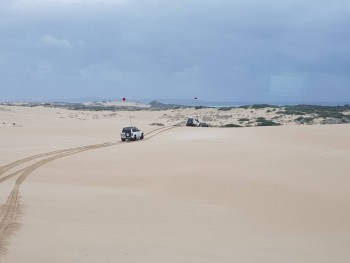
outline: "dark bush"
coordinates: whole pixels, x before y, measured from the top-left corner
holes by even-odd
[[[287,109],[283,111],[278,111],[275,113],[279,114],[292,115],[305,115],[306,113],[299,111],[288,109]]]
[[[328,118],[339,118],[337,119],[344,118],[350,118],[349,116],[343,114],[342,112],[346,111],[350,109],[350,107],[347,103],[343,106],[332,106],[310,105],[295,105],[285,106],[285,111],[281,111],[277,112],[281,114],[294,115],[298,115],[313,114],[317,116],[317,117]]]
[[[222,107],[217,109],[219,110],[217,111],[228,111],[232,109],[234,109],[234,107]]]
[[[262,104],[255,104],[251,106],[252,109],[256,109],[271,108],[278,108],[280,107],[276,105]]]
[[[296,117],[295,121],[299,122],[303,124],[303,123],[307,123],[307,124],[311,123],[314,119],[313,117],[301,117],[301,116],[297,118]]]
[[[201,106],[195,106],[194,108],[195,110],[204,109],[208,108],[209,107]]]
[[[236,124],[230,123],[231,124],[227,124],[220,127],[243,127],[241,126]]]
[[[252,107],[249,105],[241,105],[243,106],[240,106],[237,108],[248,109]]]
[[[256,121],[258,122],[262,122],[267,120],[263,117],[258,117]]]
[[[268,120],[263,117],[258,117],[256,121],[257,121],[257,126],[278,126],[282,124],[275,122],[271,120]]]

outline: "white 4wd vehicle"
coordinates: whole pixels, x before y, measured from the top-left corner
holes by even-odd
[[[124,127],[121,133],[121,139],[122,141],[129,140],[135,140],[135,141],[139,139],[144,139],[144,132],[140,130],[136,127]]]
[[[200,121],[196,118],[190,117],[187,119],[186,126],[192,126],[199,127],[200,125]]]

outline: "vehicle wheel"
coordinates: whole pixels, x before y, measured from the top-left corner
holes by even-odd
[[[124,142],[126,139],[121,138],[122,141]]]
[[[142,141],[144,138],[144,134],[142,134],[140,138]]]
[[[133,139],[135,142],[137,139],[136,134]]]
[[[125,135],[128,139],[130,137],[130,133],[126,133]]]

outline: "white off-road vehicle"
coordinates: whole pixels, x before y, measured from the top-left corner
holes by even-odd
[[[199,127],[200,125],[200,121],[196,118],[192,117],[188,117],[187,119],[186,126],[192,126]]]
[[[121,135],[121,139],[122,141],[129,140],[133,140],[135,141],[140,139],[140,140],[144,139],[144,132],[140,130],[136,127],[124,127],[122,130]]]

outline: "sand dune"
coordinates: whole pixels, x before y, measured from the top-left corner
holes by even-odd
[[[146,140],[121,144],[119,137],[121,127],[128,125],[128,112],[120,112],[112,116],[110,112],[75,112],[59,109],[12,107],[3,107],[0,116],[1,123],[16,123],[19,127],[4,125],[0,130],[0,201],[2,205],[0,227],[1,262],[213,262],[350,262],[350,196],[349,191],[350,125],[331,125],[260,127],[234,129],[174,127],[168,126],[181,122],[190,112],[186,110],[157,112],[142,111],[132,112],[134,124],[146,131]],[[159,127],[149,124],[163,122],[167,126]],[[216,117],[202,111],[209,118]]]

